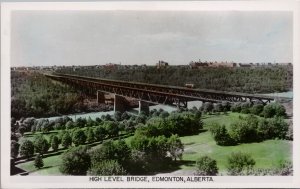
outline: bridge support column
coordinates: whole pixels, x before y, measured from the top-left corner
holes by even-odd
[[[147,115],[148,115],[150,111],[149,108],[149,103],[144,101],[139,101],[139,113],[143,112]]]
[[[99,91],[97,91],[97,103],[100,104],[104,104],[105,102],[105,97],[103,92]]]
[[[114,95],[114,112],[118,111],[122,113],[126,111],[126,102],[127,102],[125,98],[121,96],[117,95]]]

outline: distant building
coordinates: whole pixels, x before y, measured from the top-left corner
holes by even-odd
[[[159,68],[164,68],[169,66],[169,64],[168,63],[161,60],[157,63],[156,62],[156,66],[159,70]]]
[[[232,68],[233,67],[237,67],[237,63],[231,62],[232,63],[222,62],[206,62],[208,61],[202,62],[200,60],[196,62],[193,61],[189,63],[189,67],[193,69],[203,67],[228,67]]]

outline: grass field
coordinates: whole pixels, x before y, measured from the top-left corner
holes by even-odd
[[[217,146],[209,131],[204,131],[197,135],[180,137],[184,145],[185,149],[183,156],[183,160],[188,163],[183,163],[180,167],[180,169],[190,171],[194,170],[195,161],[200,157],[204,155],[207,155],[216,160],[219,168],[219,172],[223,174],[226,170],[227,158],[232,152],[248,152],[254,159],[256,161],[255,168],[273,168],[278,167],[280,161],[285,160],[292,160],[292,142],[284,140],[269,140],[258,143],[243,144],[235,146]],[[37,170],[34,166],[32,161],[19,164],[16,166],[29,172],[30,175],[62,175],[59,171],[59,166],[61,163],[61,155],[57,155],[45,158],[44,159],[44,168]],[[236,113],[227,113],[229,114],[213,115],[203,115],[204,129],[208,130],[210,123],[219,123],[228,126],[239,119],[239,116],[245,116],[244,114]],[[125,139],[128,144],[132,137],[132,136]]]
[[[34,163],[35,162],[31,161],[24,163],[18,164],[17,167],[18,167],[28,172],[29,172],[30,175],[62,175],[59,170],[59,166],[61,163],[61,155],[55,155],[57,156],[52,156],[44,158],[43,157],[44,167],[40,169],[39,170],[34,167]]]
[[[236,146],[218,146],[215,142],[209,131],[206,131],[198,135],[181,137],[182,142],[184,143],[185,149],[183,156],[183,160],[187,161],[191,161],[195,162],[198,158],[204,155],[207,155],[216,160],[219,168],[221,172],[225,171],[227,163],[227,157],[233,152],[244,152],[248,153],[253,157],[256,162],[255,168],[271,168],[278,167],[280,161],[287,160],[292,160],[292,142],[284,140],[269,140],[258,143],[241,144]],[[217,116],[213,115],[206,115],[203,117],[204,125],[204,129],[209,129],[210,123],[217,123],[226,125],[228,127],[232,123],[238,120],[240,116],[246,116],[238,113],[230,113],[226,115],[222,114]],[[182,170],[189,169],[194,169],[193,164],[189,164],[188,166],[185,165],[181,166]]]

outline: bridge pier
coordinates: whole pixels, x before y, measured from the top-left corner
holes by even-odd
[[[147,115],[148,115],[150,111],[149,108],[149,103],[144,101],[139,101],[139,113],[143,112]]]
[[[104,104],[105,102],[105,97],[104,92],[98,91],[97,92],[97,103],[100,104]]]
[[[122,113],[126,111],[127,100],[122,96],[116,95],[115,93],[114,98],[114,112],[118,111]]]

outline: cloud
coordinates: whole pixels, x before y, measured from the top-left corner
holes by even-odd
[[[218,12],[212,11],[196,12],[170,11],[166,12],[162,11],[91,11],[14,11],[12,18],[12,66],[53,65],[79,65],[104,64],[108,62],[121,62],[125,64],[153,64],[160,59],[165,59],[172,64],[187,64],[192,60],[218,60],[244,62],[266,62],[275,60],[285,62],[292,62],[292,14],[288,12],[256,12],[222,11]]]

